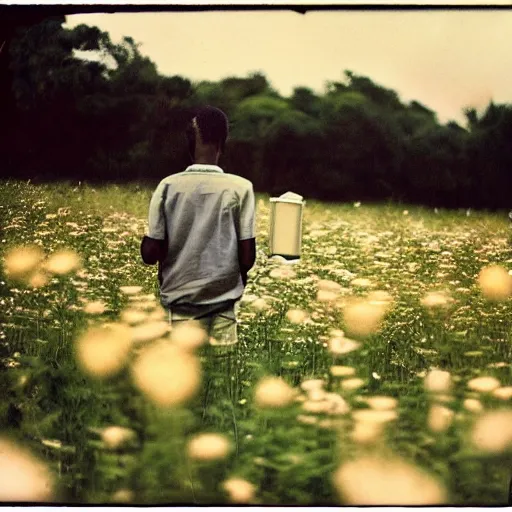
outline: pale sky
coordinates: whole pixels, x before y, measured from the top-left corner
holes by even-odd
[[[315,11],[303,15],[289,11],[255,11],[131,13],[73,15],[67,17],[69,28],[84,22],[109,32],[112,39],[117,43],[125,34],[141,44],[141,52],[155,62],[161,75],[182,75],[192,81],[221,79],[230,76],[244,76],[254,71],[261,71],[280,94],[289,96],[295,86],[306,86],[321,94],[327,80],[342,80],[345,69],[367,76],[381,85],[396,90],[403,102],[417,100],[436,112],[441,123],[452,119],[464,124],[462,109],[468,105],[483,109],[491,98],[498,103],[512,103],[512,52],[509,47],[512,30],[512,10],[491,10],[466,11],[459,10],[386,11]]]

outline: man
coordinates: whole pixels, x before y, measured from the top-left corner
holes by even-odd
[[[225,173],[217,164],[224,147],[228,133],[228,119],[221,110],[208,106],[198,109],[186,132],[190,153],[194,163],[183,172],[169,176],[161,181],[154,193],[150,202],[148,235],[142,239],[141,254],[144,262],[151,265],[159,263],[159,279],[162,305],[169,309],[170,324],[186,320],[198,320],[211,338],[211,344],[233,347],[237,342],[235,303],[241,298],[247,279],[247,273],[255,263],[255,199],[251,182],[239,176]]]

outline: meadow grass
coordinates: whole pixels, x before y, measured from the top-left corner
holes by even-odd
[[[409,465],[393,479],[372,462],[362,473],[356,465],[349,472],[358,486],[383,503],[393,503],[399,493],[412,486],[420,502],[492,505],[506,503],[511,464],[510,400],[511,300],[491,300],[483,294],[477,278],[483,267],[495,264],[510,269],[510,228],[505,214],[468,211],[448,211],[400,205],[331,204],[306,201],[301,262],[284,267],[268,257],[269,196],[257,195],[257,260],[239,308],[239,346],[235,355],[224,360],[201,350],[202,387],[195,397],[171,407],[159,407],[133,380],[133,368],[144,349],[135,346],[121,369],[96,379],[77,360],[77,341],[94,326],[120,323],[126,309],[153,312],[155,319],[165,319],[152,297],[158,294],[156,270],[141,263],[139,250],[152,189],[137,185],[95,187],[76,183],[40,185],[11,181],[0,184],[1,257],[20,246],[37,245],[47,254],[66,248],[81,256],[81,269],[47,276],[47,282],[32,286],[9,277],[3,267],[0,271],[0,356],[3,362],[0,380],[4,391],[0,417],[3,438],[26,447],[49,468],[54,483],[53,501],[99,503],[121,502],[214,504],[236,501],[241,484],[225,484],[235,477],[251,483],[251,497],[238,498],[255,504],[358,504],[341,469],[369,457],[397,458]],[[260,380],[269,375],[280,377],[297,393],[291,401],[265,408],[257,394]],[[224,455],[191,456],[187,447],[193,436],[205,432],[222,434],[231,447]],[[384,420],[363,421],[369,398],[384,396],[396,399],[396,407],[387,406]],[[425,377],[435,370],[449,371],[451,386],[436,393],[425,388]],[[504,413],[505,428],[496,417],[494,441],[482,425],[481,441],[475,439],[478,422],[495,410]],[[497,378],[501,394],[467,387],[476,376]],[[357,297],[370,309],[351,325],[346,312]],[[385,307],[384,319],[366,333],[359,330],[380,307]],[[433,480],[436,493],[422,496],[429,484],[411,475],[419,471]],[[107,426],[124,427],[130,435],[118,431],[115,443],[104,434]],[[334,290],[328,301],[317,293],[322,286]],[[141,286],[134,296],[122,292],[122,286]],[[99,349],[97,360],[108,360],[108,349]],[[380,291],[368,306],[368,293]],[[8,498],[0,483],[0,500]]]

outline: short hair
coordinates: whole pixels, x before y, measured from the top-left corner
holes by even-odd
[[[201,140],[204,144],[214,144],[220,147],[223,152],[228,133],[228,119],[225,113],[221,110],[215,107],[209,106],[203,106],[196,110],[193,118],[190,122],[187,128],[186,133],[191,154],[193,155],[195,151],[196,133],[196,127],[200,134]]]

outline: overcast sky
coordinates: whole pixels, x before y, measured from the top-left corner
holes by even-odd
[[[126,34],[141,44],[141,51],[155,62],[160,73],[167,75],[181,75],[192,80],[218,80],[228,76],[244,76],[253,71],[262,71],[274,87],[284,96],[290,95],[295,86],[307,86],[321,93],[327,80],[341,80],[345,69],[367,76],[379,84],[397,91],[403,101],[417,100],[437,112],[439,120],[444,123],[452,119],[464,124],[462,109],[467,106],[485,107],[491,98],[497,103],[512,103],[512,52],[509,47],[512,30],[512,11],[490,10],[478,11],[451,10],[443,11],[316,11],[303,15],[288,11],[190,12],[91,14],[68,16],[67,27],[85,23],[109,32],[112,39],[117,42]]]

